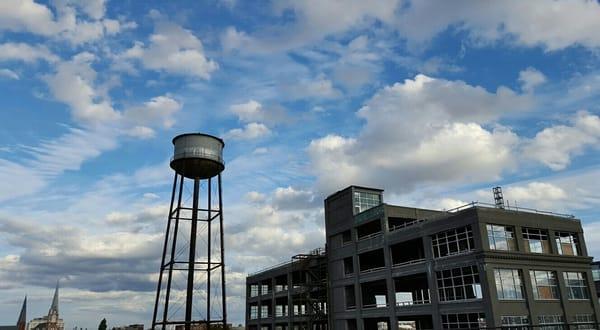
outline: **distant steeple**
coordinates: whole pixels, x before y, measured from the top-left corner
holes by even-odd
[[[25,330],[27,321],[26,313],[27,305],[27,296],[25,296],[22,307],[17,324],[17,329],[20,330]]]
[[[49,315],[56,314],[58,317],[59,313],[59,282],[57,281],[56,287],[53,299],[52,304],[49,311]]]

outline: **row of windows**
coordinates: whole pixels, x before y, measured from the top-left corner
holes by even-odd
[[[517,269],[494,269],[494,273],[498,299],[503,300],[523,300],[525,296],[525,291],[523,283],[521,271]],[[550,300],[559,299],[559,290],[556,272],[543,270],[531,270],[530,275],[533,291],[533,295],[536,300]],[[563,275],[569,299],[576,300],[589,299],[589,293],[585,274],[580,272],[563,272]]]
[[[514,227],[502,225],[486,224],[489,246],[490,250],[517,251]],[[549,237],[547,230],[532,228],[522,228],[522,236],[525,243],[525,248],[526,252],[535,253],[551,253]],[[564,232],[555,232],[555,240],[557,251],[560,255],[572,255],[574,256],[581,255],[578,236],[576,233]]]
[[[537,317],[539,325],[541,325],[540,330],[565,330],[565,318],[561,315],[540,315]],[[524,329],[521,327],[530,325],[529,317],[524,315],[518,316],[502,316],[501,319],[502,326],[510,330],[515,329]],[[593,314],[576,314],[572,322],[579,325],[575,329],[596,329],[595,320]],[[514,328],[509,327],[514,325]]]

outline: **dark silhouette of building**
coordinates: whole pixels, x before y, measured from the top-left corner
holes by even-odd
[[[0,330],[26,330],[27,322],[26,309],[27,311],[27,297],[25,297],[22,306],[17,322],[16,326],[0,326]]]
[[[578,328],[596,328],[599,308],[590,265],[592,258],[588,256],[580,221],[571,216],[521,208],[473,203],[447,212],[383,204],[383,190],[351,186],[328,197],[325,201],[325,218],[327,242],[327,272],[322,276],[327,290],[328,325],[330,329],[365,329],[369,330],[392,329],[459,329],[510,326],[529,326],[558,329],[575,323]],[[247,277],[247,329],[275,330],[314,329],[294,322],[295,307],[289,297],[295,295],[288,264]],[[278,293],[268,290],[284,283],[288,286]],[[288,313],[276,313],[287,308]]]

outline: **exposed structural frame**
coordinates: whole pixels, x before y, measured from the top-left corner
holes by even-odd
[[[328,293],[327,280],[327,261],[324,249],[316,249],[307,254],[300,254],[292,256],[291,269],[293,275],[296,271],[300,271],[308,277],[305,280],[297,284],[298,295],[291,295],[291,307],[298,303],[301,305],[306,305],[307,310],[307,314],[305,319],[294,320],[294,311],[291,312],[291,317],[292,323],[297,322],[296,325],[300,325],[304,324],[306,329],[326,330],[328,323],[327,313],[325,304],[328,302],[327,291]]]
[[[206,179],[208,187],[207,194],[207,208],[199,208],[200,190],[200,179],[191,179],[194,183],[191,208],[183,206],[182,202],[184,182],[184,176],[176,172],[174,176],[173,186],[163,250],[153,315],[152,329],[165,329],[170,325],[184,325],[186,330],[190,330],[193,324],[206,324],[209,329],[211,324],[221,324],[225,327],[227,323],[224,254],[223,208],[222,195],[221,174],[217,174],[218,209],[213,209],[212,202],[212,195],[213,189],[212,182],[214,177]],[[187,282],[185,304],[185,320],[169,320],[169,303],[173,300],[171,295],[173,275],[175,271],[187,272]],[[206,272],[206,314],[204,320],[194,320],[192,315],[194,298],[194,276],[196,272]],[[222,311],[221,318],[211,319],[211,275],[220,268],[221,274],[221,301]],[[187,260],[177,260],[176,252],[178,247],[178,235],[180,224],[184,221],[190,221],[191,229],[189,243],[189,252]],[[207,223],[207,261],[197,261],[196,248],[199,221]],[[212,260],[213,220],[218,220],[218,227],[220,243],[220,260],[216,261]],[[198,212],[206,212],[206,218],[199,218]],[[160,302],[164,302],[164,307],[160,316],[159,309]],[[182,213],[186,214],[191,213],[191,217],[182,216]]]

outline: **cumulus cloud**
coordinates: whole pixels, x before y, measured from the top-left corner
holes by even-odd
[[[218,69],[218,64],[214,61],[206,57],[201,40],[194,35],[191,31],[183,28],[175,24],[166,22],[158,22],[154,32],[150,37],[148,46],[138,42],[131,48],[121,55],[126,59],[138,59],[143,64],[145,68],[160,71],[181,75],[195,77],[205,79],[209,79],[212,72]]]
[[[28,32],[39,35],[65,40],[77,45],[99,40],[108,35],[118,34],[122,29],[135,27],[135,23],[129,22],[122,22],[104,17],[105,11],[105,0],[97,0],[84,1],[76,0],[59,0],[52,2],[56,14],[47,6],[31,0],[7,0],[0,2],[0,30],[6,30],[18,32]],[[82,19],[76,10],[80,10],[87,15],[87,19]]]
[[[450,182],[454,181],[469,182],[498,179],[501,173],[514,165],[513,149],[519,141],[518,137],[508,128],[497,125],[488,128],[482,125],[491,124],[503,113],[528,109],[532,103],[528,97],[520,95],[505,87],[499,87],[494,94],[478,86],[472,86],[460,81],[451,81],[419,75],[414,79],[383,88],[358,111],[358,116],[367,122],[357,137],[345,137],[332,134],[312,141],[307,149],[322,191],[333,191],[349,184],[361,184],[405,190],[410,190],[418,182]]]
[[[540,162],[553,170],[561,170],[566,168],[571,163],[571,159],[576,156],[581,155],[587,147],[597,146],[600,141],[600,117],[589,113],[585,111],[580,111],[570,119],[570,125],[557,125],[546,128],[536,134],[534,138],[526,142],[523,148],[523,154],[530,159]]]
[[[546,77],[543,73],[532,67],[528,67],[528,68],[524,70],[519,73],[519,82],[521,83],[521,87],[523,91],[530,92],[534,90],[538,86],[546,82]]]
[[[0,44],[0,61],[7,61],[16,60],[31,63],[40,60],[44,60],[50,62],[54,62],[58,60],[58,57],[50,51],[47,47],[40,45],[31,45],[24,43],[19,43],[7,42],[9,43]]]
[[[528,47],[540,46],[549,51],[557,50],[576,45],[594,48],[600,47],[600,37],[593,32],[600,29],[600,22],[597,18],[600,14],[600,5],[597,1],[577,0],[563,0],[550,2],[542,0],[524,1],[514,0],[498,2],[472,2],[467,0],[440,3],[432,0],[420,1],[411,1],[401,9],[395,24],[399,30],[409,41],[419,43],[430,41],[436,35],[450,28],[467,32],[474,41],[492,42],[504,40]]]
[[[153,136],[154,132],[150,127],[157,127],[169,128],[173,126],[174,122],[174,115],[181,109],[182,105],[181,103],[169,96],[165,95],[152,98],[150,101],[145,102],[140,106],[133,107],[125,111],[124,114],[125,119],[135,125],[132,132],[132,135],[141,137],[150,135]]]
[[[99,94],[95,87],[97,73],[91,66],[92,62],[96,60],[96,56],[87,52],[83,52],[74,56],[71,60],[59,63],[56,67],[56,71],[52,74],[45,77],[45,80],[55,98],[69,106],[75,119],[86,123],[92,123],[112,121],[119,119],[120,115],[112,106],[110,100]]]
[[[261,123],[252,122],[247,124],[242,128],[235,128],[230,130],[225,134],[225,138],[228,138],[238,140],[249,140],[261,138],[267,136],[271,134],[271,130],[265,125]]]

